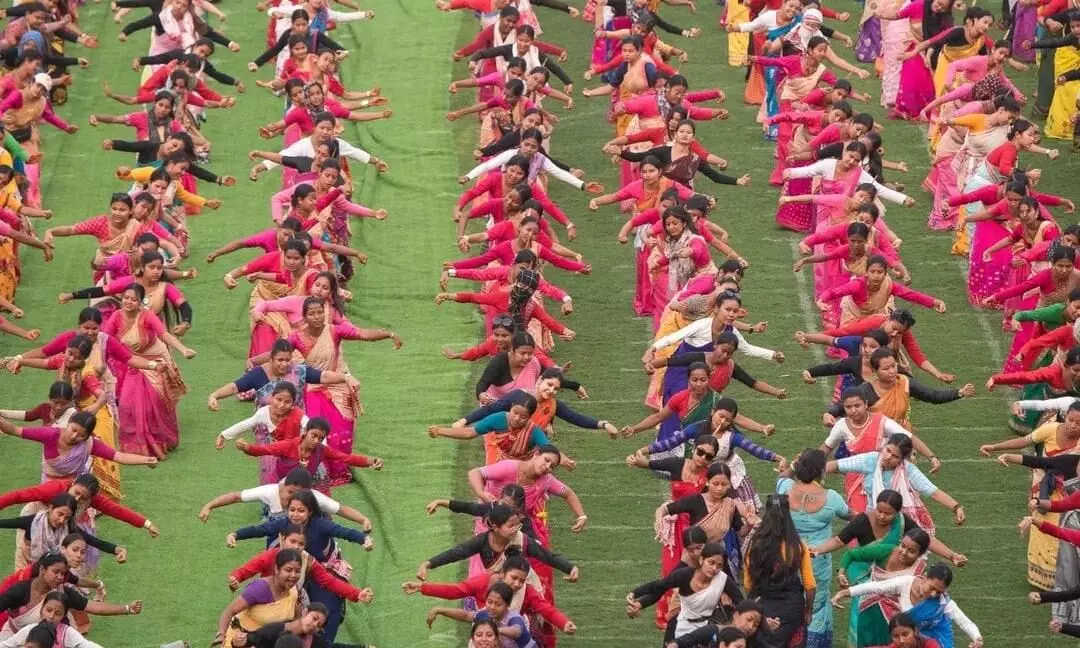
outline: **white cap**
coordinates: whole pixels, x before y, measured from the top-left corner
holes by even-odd
[[[33,82],[38,84],[42,86],[47,92],[51,91],[53,83],[52,78],[48,74],[44,73],[39,73],[34,75]]]
[[[818,9],[812,8],[804,11],[802,15],[804,21],[814,21],[820,23],[823,21],[823,15]]]

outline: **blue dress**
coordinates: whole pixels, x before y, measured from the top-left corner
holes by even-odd
[[[817,585],[813,607],[813,615],[808,629],[806,648],[831,648],[833,641],[833,616],[830,602],[832,571],[832,557],[829,552],[812,559],[813,570]],[[832,522],[836,517],[847,518],[849,509],[843,497],[834,490],[826,489],[826,504],[819,510],[812,513],[791,509],[790,514],[796,528],[806,545],[812,547],[823,543],[832,537]],[[776,491],[779,495],[789,493],[796,482],[789,478],[780,478],[777,483]]]

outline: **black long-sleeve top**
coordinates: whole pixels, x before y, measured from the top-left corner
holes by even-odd
[[[708,516],[709,512],[703,494],[699,493],[680,498],[666,505],[665,511],[669,515],[676,515],[687,512],[691,526],[695,525]],[[742,519],[737,509],[734,509],[729,527],[736,530],[742,527]],[[668,459],[655,461],[659,466]],[[668,465],[661,470],[670,470],[672,466]],[[650,461],[650,468],[653,468],[654,461]],[[680,462],[685,460],[673,458]]]
[[[927,387],[909,377],[908,379],[910,395],[917,400],[928,403],[937,404],[952,402],[961,398],[959,389],[935,389]],[[853,388],[860,392],[871,407],[880,399],[871,383],[864,383]],[[839,403],[832,406],[828,410],[830,414],[839,417],[844,415],[843,404]]]
[[[476,61],[483,59],[495,58],[502,57],[508,60],[515,57],[515,43],[511,43],[504,45],[495,47],[480,49],[472,55],[471,60]],[[538,59],[540,63],[565,84],[572,84],[572,80],[553,58],[542,52],[538,52]]]
[[[854,385],[862,385],[865,381],[862,375],[862,355],[857,355],[853,356],[849,356],[838,361],[812,366],[807,370],[812,377],[817,377],[850,375],[854,380]],[[901,368],[900,373],[910,377],[910,372]]]
[[[639,162],[648,156],[656,156],[664,166],[672,164],[672,147],[666,144],[641,152],[635,152],[624,149],[620,154],[623,159],[633,162]],[[737,178],[721,173],[706,162],[706,160],[701,159],[697,166],[697,172],[704,175],[714,182],[720,184],[737,185]]]
[[[287,29],[278,39],[274,44],[258,57],[254,61],[257,66],[261,66],[275,57],[284,49],[286,48],[293,32]],[[320,31],[316,35],[316,51],[320,49],[330,49],[337,52],[346,49],[328,37],[325,33]],[[310,32],[305,35],[305,39],[310,37]]]
[[[1075,34],[1070,33],[1061,37],[1053,37],[1036,40],[1031,46],[1040,49],[1056,49],[1062,47],[1070,47],[1080,48],[1080,39]],[[1080,68],[1067,71],[1060,75],[1067,82],[1074,81],[1080,79]],[[1052,16],[1051,19],[1065,18],[1061,22],[1068,23],[1068,16],[1070,12],[1064,12],[1063,14]]]
[[[493,549],[488,541],[489,531],[477,535],[469,540],[432,557],[428,562],[431,568],[435,568],[445,565],[469,559],[472,555],[479,555],[485,567],[493,564],[500,554]],[[524,555],[533,557],[563,572],[568,574],[573,570],[574,566],[570,561],[560,554],[549,551],[540,545],[535,539],[523,534],[524,544],[522,548]]]
[[[0,609],[15,613],[30,603],[33,579],[16,583],[0,594]],[[63,590],[68,608],[76,610],[85,610],[89,601],[79,590],[70,585],[64,585]]]
[[[1040,592],[1040,603],[1057,603],[1070,601],[1080,599],[1080,587],[1064,590],[1057,590]]]
[[[135,152],[140,166],[150,165],[157,160],[160,143],[148,140],[140,141],[127,141],[114,139],[110,140],[113,150],[125,152]],[[207,182],[218,183],[220,177],[216,174],[195,164],[190,164],[188,170],[195,177]]]
[[[141,65],[162,65],[178,59],[185,54],[182,49],[174,49],[156,55],[140,57],[138,60]],[[235,86],[239,82],[234,77],[220,71],[208,60],[201,60],[201,69],[206,75],[227,86]]]
[[[32,530],[32,525],[36,515],[27,515],[18,517],[5,519],[0,519],[0,528],[17,529],[21,529],[26,532],[26,536],[28,543],[31,536]],[[71,525],[69,525],[71,532],[78,532],[85,540],[88,545],[95,548],[104,553],[111,554],[116,554],[117,549],[117,545],[101,539]]]
[[[475,393],[477,398],[490,387],[505,385],[513,380],[509,362],[508,352],[499,352],[489,361],[477,383]],[[576,391],[581,387],[580,383],[564,377],[562,381],[562,389]]]
[[[1049,457],[1024,454],[1022,455],[1022,463],[1025,467],[1042,469],[1043,470],[1051,470],[1060,474],[1066,480],[1074,479],[1077,475],[1077,456],[1072,454],[1063,454]]]
[[[475,409],[465,417],[466,424],[470,425],[496,412],[508,412],[519,395],[528,393],[518,388],[489,404]],[[575,426],[587,429],[600,429],[599,420],[574,410],[560,400],[556,400],[555,416]]]
[[[667,366],[688,366],[696,362],[707,363],[707,352],[691,352],[677,355],[668,359]],[[751,388],[753,388],[757,380],[752,376],[746,372],[736,363],[733,368],[732,379],[736,380]]]
[[[688,596],[694,594],[695,590],[691,589],[691,580],[696,570],[688,566],[682,566],[676,568],[666,577],[640,585],[632,591],[635,600],[644,608],[654,604],[668,591],[672,589],[678,589],[680,596]],[[726,579],[723,591],[735,604],[742,601],[744,597],[740,589],[724,571],[717,575]]]
[[[479,149],[483,157],[493,157],[507,150],[519,148],[520,144],[521,134],[520,128],[504,134],[497,140],[480,149]],[[570,171],[571,167],[551,156],[542,145],[538,151],[545,156],[556,166],[566,171]]]
[[[449,511],[457,513],[465,514],[480,518],[485,518],[496,504],[492,502],[479,502],[451,499],[448,504]],[[536,535],[531,519],[526,516],[521,520],[522,524],[522,532],[527,536],[535,539]]]
[[[655,21],[656,27],[664,31],[677,35],[681,35],[685,30],[662,19],[657,13],[653,12],[644,11],[644,13],[652,17]],[[623,16],[627,16],[627,0],[608,0],[607,6],[611,8],[616,17]]]
[[[53,52],[51,48],[46,48],[46,52],[42,52],[42,59],[44,67],[53,66],[58,68],[73,67],[78,65],[78,58],[74,57],[57,56]],[[21,55],[21,51],[18,46],[14,46],[0,51],[0,60],[7,68],[12,69],[18,66]],[[27,3],[27,7],[31,3]]]
[[[559,0],[536,0],[529,3],[533,6],[542,6],[558,10],[564,12],[569,13],[571,6]]]

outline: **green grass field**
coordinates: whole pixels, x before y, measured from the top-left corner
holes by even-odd
[[[354,244],[372,255],[350,286],[355,296],[348,314],[358,325],[394,328],[407,344],[395,353],[388,343],[346,346],[351,368],[363,380],[367,413],[357,429],[357,450],[384,457],[388,467],[334,493],[374,518],[378,549],[369,555],[349,546],[355,582],[376,589],[372,606],[351,606],[339,639],[392,647],[459,643],[458,629],[442,619],[430,633],[422,622],[427,602],[399,592],[421,560],[467,536],[465,521],[425,517],[422,506],[432,498],[465,492],[464,471],[481,460],[480,448],[427,439],[426,425],[454,420],[468,407],[477,367],[442,359],[441,346],[466,347],[481,335],[479,315],[469,307],[432,305],[441,260],[456,256],[450,218],[458,174],[470,166],[477,125],[469,119],[450,126],[442,114],[472,98],[445,93],[450,79],[465,76],[465,65],[450,63],[451,48],[472,38],[477,26],[470,16],[440,14],[426,2],[367,1],[377,21],[343,26],[334,34],[351,50],[343,80],[352,89],[380,85],[395,111],[392,121],[348,127],[344,137],[390,162],[390,172],[377,180],[369,169],[357,177],[358,201],[391,210],[390,221],[356,223]],[[212,169],[242,178],[236,188],[207,190],[226,204],[192,222],[192,261],[202,276],[182,286],[195,310],[195,325],[186,340],[200,355],[181,365],[191,392],[182,404],[182,447],[155,471],[124,468],[125,501],[161,526],[161,539],[105,520],[100,533],[130,547],[129,564],[103,566],[111,601],[146,600],[141,617],[99,620],[91,636],[106,647],[147,647],[178,639],[206,646],[227,600],[226,572],[260,549],[254,542],[229,551],[223,541],[227,532],[258,518],[255,508],[230,507],[201,525],[195,514],[211,496],[255,484],[255,463],[232,449],[216,452],[212,444],[217,431],[250,413],[250,404],[227,402],[217,414],[205,410],[206,394],[240,374],[247,345],[246,290],[225,291],[219,276],[252,256],[237,254],[207,267],[204,255],[222,243],[267,226],[267,200],[278,178],[264,178],[257,186],[245,181],[248,149],[266,147],[255,128],[281,115],[281,103],[252,90],[229,112],[214,112],[205,130],[214,143]],[[786,351],[786,365],[747,364],[754,374],[789,390],[785,403],[755,397],[740,386],[732,393],[753,418],[776,423],[780,432],[766,443],[788,456],[823,439],[819,415],[829,390],[802,384],[798,373],[820,357],[797,349],[790,333],[816,324],[808,276],[791,274],[796,237],[773,227],[776,191],[766,184],[773,146],[761,139],[752,108],[741,104],[742,71],[726,67],[726,38],[716,30],[717,7],[702,5],[696,18],[670,7],[661,12],[675,24],[705,28],[699,41],[680,41],[692,58],[683,68],[695,89],[720,85],[731,96],[728,122],[702,125],[699,135],[708,149],[730,160],[732,171],[753,173],[754,185],[747,189],[701,185],[719,199],[716,216],[752,263],[743,293],[754,320],[769,320],[769,331],[756,341]],[[913,421],[946,465],[935,481],[968,507],[969,524],[956,529],[937,508],[942,538],[972,560],[957,576],[953,594],[992,646],[1046,639],[1047,609],[1027,610],[1023,543],[1013,527],[1023,513],[1026,471],[1003,469],[977,456],[978,444],[1007,437],[1005,395],[981,393],[974,399],[938,408],[916,405]],[[565,645],[655,646],[660,637],[647,618],[627,620],[621,603],[630,588],[658,573],[658,553],[650,522],[667,489],[644,471],[629,471],[622,461],[643,439],[612,442],[598,434],[563,428],[558,442],[580,461],[578,472],[561,475],[581,496],[591,521],[584,535],[571,536],[566,508],[553,506],[554,546],[581,564],[582,582],[558,586],[559,602],[581,628]],[[638,358],[651,335],[648,321],[631,316],[632,250],[614,241],[621,217],[614,208],[589,214],[583,195],[555,187],[554,196],[574,219],[582,236],[573,245],[594,264],[592,277],[549,276],[574,295],[576,342],[558,344],[556,357],[575,362],[574,374],[593,395],[580,409],[622,425],[635,422],[646,413],[640,402],[646,383]],[[901,179],[920,203],[913,209],[890,208],[889,223],[904,239],[903,256],[919,287],[943,298],[951,307],[945,316],[919,311],[919,341],[937,366],[979,386],[1000,364],[1007,345],[998,317],[966,307],[963,262],[948,255],[949,239],[924,228],[930,198],[917,189],[928,165],[923,133],[916,125],[886,122],[887,158],[907,161],[913,169]],[[130,158],[100,150],[101,138],[129,136],[127,128],[86,126],[87,114],[124,112],[97,90],[105,79],[122,92],[137,83],[127,64],[146,47],[138,37],[122,47],[105,5],[84,7],[83,26],[103,40],[60,114],[84,127],[74,138],[48,130],[43,172],[45,202],[63,225],[103,212],[110,192],[122,188],[110,171]],[[79,306],[56,307],[57,293],[87,284],[91,241],[62,238],[51,266],[29,253],[17,301],[27,314],[24,324],[50,335],[73,326]],[[599,148],[610,136],[605,101],[580,98],[559,124],[552,152],[614,188],[618,174]],[[241,55],[218,54],[220,69],[251,79],[243,66],[260,50],[266,21],[250,7],[225,3],[225,31],[244,46]],[[591,44],[589,25],[539,9],[548,38],[570,49],[568,68],[580,80]],[[33,483],[39,475],[37,446],[0,438],[3,490]],[[43,401],[50,374],[2,377],[3,408],[28,407]],[[1054,163],[1024,159],[1022,165],[1049,166],[1041,189],[1067,195],[1080,166],[1062,141],[1063,158]],[[769,468],[747,462],[761,491],[770,488]],[[0,338],[0,356],[27,348],[19,339]],[[447,567],[433,572],[434,580],[455,580],[461,573]],[[1018,84],[1029,97],[1035,81],[1030,72]],[[869,81],[858,86],[876,95],[879,88]],[[7,550],[0,571],[10,566]]]

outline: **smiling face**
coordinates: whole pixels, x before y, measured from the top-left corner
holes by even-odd
[[[526,172],[516,165],[508,165],[503,171],[503,178],[505,182],[511,186],[517,185],[525,179]]]
[[[921,547],[916,541],[908,537],[904,537],[896,550],[898,560],[906,567],[912,566],[922,553]]]
[[[271,413],[273,417],[279,419],[289,414],[292,409],[294,404],[294,400],[291,394],[287,391],[281,391],[271,395],[270,401],[268,404]]]
[[[133,314],[138,312],[141,308],[141,302],[138,296],[134,290],[125,290],[121,297],[121,309],[128,314]]]
[[[500,644],[498,636],[492,628],[486,624],[478,625],[472,634],[471,642],[475,648],[497,648]]]

